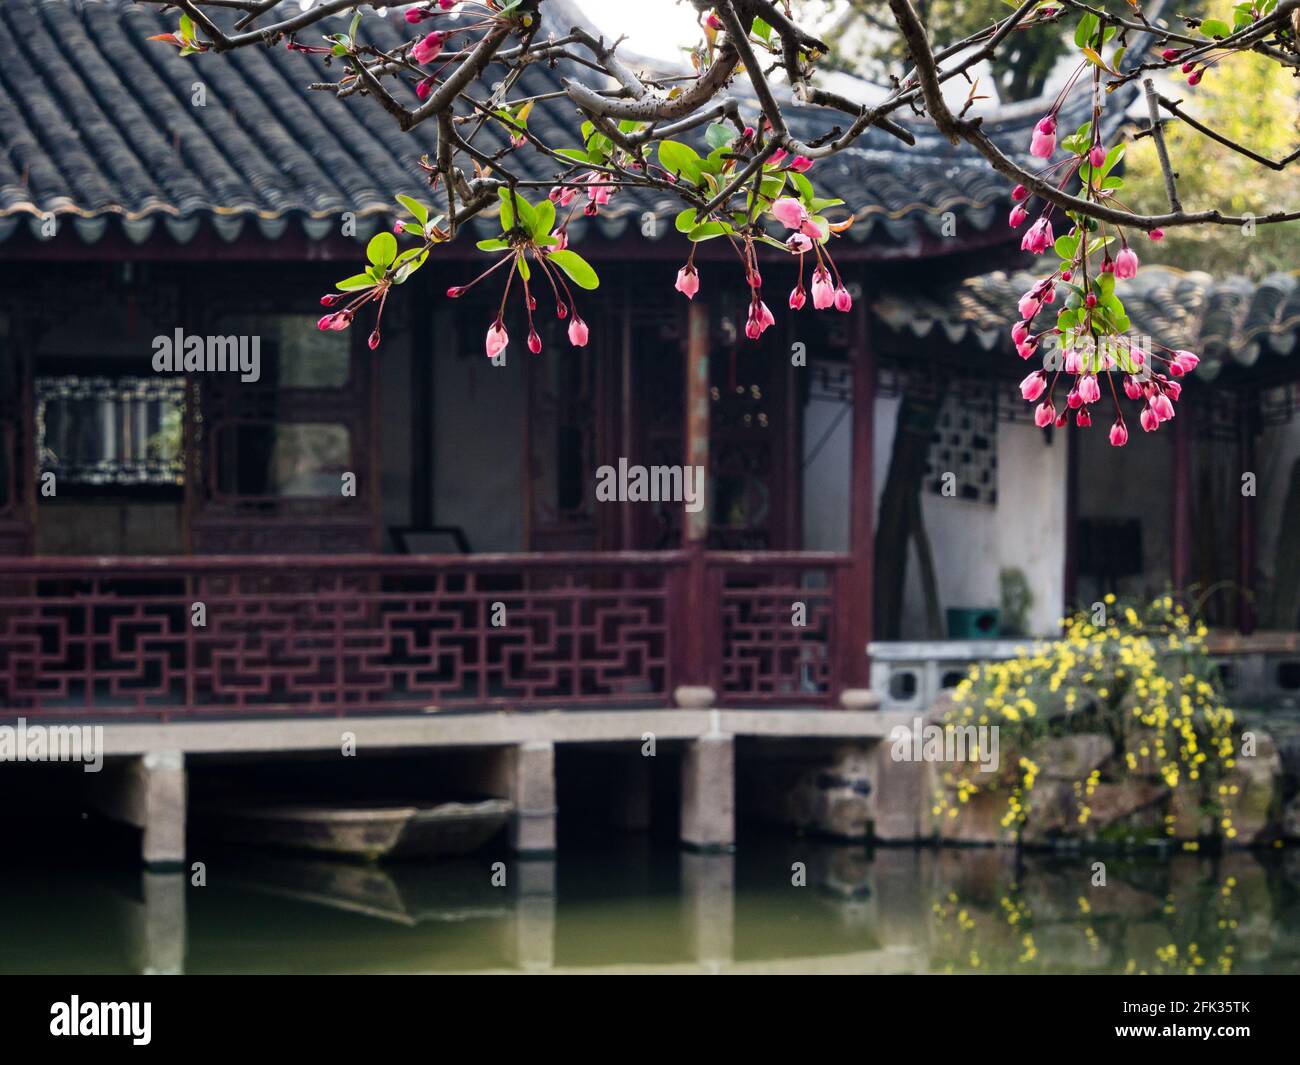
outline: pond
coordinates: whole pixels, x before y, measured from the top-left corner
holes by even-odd
[[[625,838],[607,845],[563,849],[555,861],[520,861],[491,847],[474,858],[376,867],[252,852],[208,855],[205,886],[191,886],[190,875],[145,873],[99,855],[31,863],[0,878],[0,971],[15,973],[181,971],[190,973],[553,972],[1029,973],[1300,972],[1300,852],[1118,856],[1023,856],[992,849],[867,848],[788,839],[745,839],[732,855],[701,855]]]

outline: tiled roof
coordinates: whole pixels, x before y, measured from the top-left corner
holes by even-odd
[[[315,239],[337,230],[344,211],[355,214],[361,237],[385,222],[398,192],[417,196],[428,189],[416,161],[436,146],[433,122],[404,134],[369,101],[306,89],[324,76],[323,60],[278,47],[181,58],[174,48],[145,39],[174,28],[175,16],[123,0],[4,0],[0,5],[0,241],[24,224],[41,238],[43,216],[71,219],[82,240],[96,241],[115,218],[133,240],[144,241],[161,224],[176,240],[187,241],[207,219],[229,240],[251,220],[271,239],[295,221]],[[854,147],[816,166],[819,189],[844,199],[859,216],[848,237],[898,248],[941,233],[946,212],[954,212],[960,234],[1000,224],[1009,204],[1006,184],[967,145],[955,148],[925,125],[916,124],[917,147],[911,148],[873,129]],[[652,193],[620,192],[595,227],[611,239],[650,210],[667,221],[681,205]],[[530,118],[530,129],[561,142],[573,121],[573,106],[562,99],[540,102]],[[1008,149],[1023,150],[1038,111],[1022,107],[1017,115],[988,119],[986,129]],[[563,71],[536,64],[525,69],[518,88],[526,94],[557,90]],[[368,19],[376,44],[392,48],[412,32],[395,9],[387,21]],[[789,120],[796,132],[822,133],[837,120],[824,111],[790,108]],[[575,14],[563,0],[549,0],[542,10],[557,28],[567,28]],[[544,159],[523,152],[516,168],[542,180],[554,173]],[[304,42],[337,28],[328,22],[301,35]],[[744,104],[747,86],[742,77],[731,88]],[[203,107],[194,103],[200,84],[207,100]],[[1066,110],[1063,126],[1079,117]]]
[[[1184,272],[1162,266],[1147,266],[1117,289],[1130,316],[1132,335],[1149,335],[1167,346],[1194,351],[1203,357],[1196,373],[1209,379],[1218,375],[1227,363],[1246,368],[1255,366],[1263,356],[1293,357],[1300,325],[1300,284],[1296,273],[1273,273],[1256,282],[1240,276],[1217,278],[1202,272]],[[877,292],[872,301],[876,315],[896,332],[925,336],[938,327],[953,345],[973,341],[987,352],[999,348],[1014,352],[1009,335],[1019,297],[1038,280],[1038,274],[1024,271],[1013,274],[996,272],[967,279],[937,291],[912,289]]]

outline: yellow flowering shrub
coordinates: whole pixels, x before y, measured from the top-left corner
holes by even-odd
[[[947,768],[932,813],[950,818],[978,792],[993,790],[1008,797],[1001,826],[1018,832],[1030,812],[1042,758],[1036,752],[1048,738],[1089,733],[1105,735],[1113,742],[1116,756],[1106,764],[1110,781],[1129,776],[1159,780],[1176,794],[1183,809],[1211,815],[1216,830],[1229,840],[1236,835],[1230,808],[1236,788],[1224,779],[1234,763],[1233,711],[1224,705],[1204,640],[1208,631],[1168,595],[1144,606],[1122,603],[1109,594],[1096,611],[1082,611],[1062,621],[1063,637],[1026,648],[1018,658],[976,664],[954,690],[944,725],[998,726],[1002,769],[985,775],[973,764]],[[1090,798],[1102,780],[1102,770],[1094,770],[1073,784],[1079,826],[1091,818]],[[1172,814],[1165,819],[1165,834],[1176,835],[1176,818]]]

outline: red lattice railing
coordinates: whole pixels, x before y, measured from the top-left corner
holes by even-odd
[[[101,719],[329,715],[494,707],[665,706],[677,684],[710,682],[727,704],[827,703],[836,688],[836,572],[844,560],[837,556],[709,554],[703,570],[704,588],[694,587],[687,551],[445,556],[193,556],[173,558],[0,558],[0,704],[10,717],[27,714]],[[805,625],[796,625],[792,606],[803,602]]]
[[[837,613],[844,604],[837,598],[842,572],[851,561],[847,556],[816,553],[738,553],[710,553],[707,557],[709,589],[706,599],[718,613],[716,623],[710,626],[718,635],[717,663],[719,674],[714,684],[725,704],[828,704],[838,692],[839,639],[845,622]]]

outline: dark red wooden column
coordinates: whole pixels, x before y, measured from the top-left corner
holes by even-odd
[[[1237,423],[1237,444],[1239,468],[1235,490],[1238,495],[1238,552],[1237,581],[1239,586],[1238,607],[1238,624],[1240,632],[1247,635],[1253,632],[1257,623],[1254,577],[1255,569],[1255,496],[1246,494],[1241,478],[1246,473],[1257,474],[1255,449],[1256,431],[1257,392],[1246,388],[1240,396]]]
[[[850,509],[849,546],[852,563],[840,576],[836,599],[840,636],[838,641],[840,689],[869,687],[869,669],[866,648],[871,638],[873,602],[874,532],[874,507],[873,438],[876,385],[876,363],[871,341],[869,312],[865,296],[854,305],[850,349],[853,403],[849,505]]]
[[[1182,403],[1172,423],[1171,504],[1171,581],[1175,594],[1185,593],[1191,581],[1191,509],[1190,503],[1191,469],[1190,445],[1192,404]]]
[[[682,543],[687,555],[687,567],[682,594],[678,596],[677,639],[681,652],[682,674],[675,681],[680,684],[717,686],[721,643],[719,605],[712,591],[706,555],[710,518],[709,508],[710,362],[710,323],[708,306],[693,300],[687,311],[687,346],[685,358],[685,394],[683,457],[685,466],[700,466],[704,471],[703,506],[693,513],[683,507]]]

